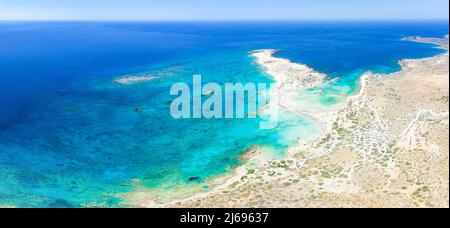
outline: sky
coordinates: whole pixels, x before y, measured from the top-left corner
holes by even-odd
[[[0,20],[391,20],[444,19],[449,20],[449,0],[443,0],[0,0]]]

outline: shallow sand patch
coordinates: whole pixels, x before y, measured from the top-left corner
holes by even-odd
[[[138,83],[158,79],[158,77],[154,76],[147,75],[143,76],[133,76],[125,77],[114,80],[114,83],[119,84],[125,85],[134,83]]]

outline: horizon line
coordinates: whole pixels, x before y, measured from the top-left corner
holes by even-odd
[[[387,18],[359,19],[355,18],[341,19],[342,18],[334,19],[333,18],[327,19],[0,19],[1,22],[365,22],[390,21],[394,22],[403,21],[414,21],[418,22],[423,21],[442,21],[449,22],[450,18]]]

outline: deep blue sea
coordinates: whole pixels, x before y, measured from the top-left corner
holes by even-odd
[[[170,116],[169,107],[172,100],[168,90],[174,82],[191,82],[193,74],[202,74],[204,82],[272,82],[271,78],[259,69],[247,52],[257,49],[281,49],[276,55],[309,65],[316,70],[341,79],[331,88],[344,93],[354,93],[359,75],[368,70],[383,73],[399,70],[397,60],[432,56],[443,52],[432,45],[401,41],[401,37],[412,36],[442,37],[448,33],[448,21],[409,22],[145,22],[0,22],[0,206],[37,207],[80,207],[88,205],[119,206],[122,201],[118,194],[134,191],[136,182],[149,188],[186,184],[192,177],[206,188],[205,179],[222,174],[239,164],[239,156],[252,145],[264,145],[282,153],[284,148],[295,143],[296,137],[307,137],[314,128],[314,124],[305,119],[287,117],[275,130],[259,130],[259,119],[193,120],[175,120]],[[161,75],[159,79],[142,83],[123,85],[114,84],[113,80],[124,75],[148,74]],[[285,133],[294,134],[291,138]]]

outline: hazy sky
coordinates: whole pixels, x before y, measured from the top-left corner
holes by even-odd
[[[0,20],[25,20],[32,19],[47,20],[51,19],[78,20],[233,20],[284,19],[288,20],[333,19],[362,19],[366,20],[377,19],[449,19],[449,0],[443,0],[0,0]]]

